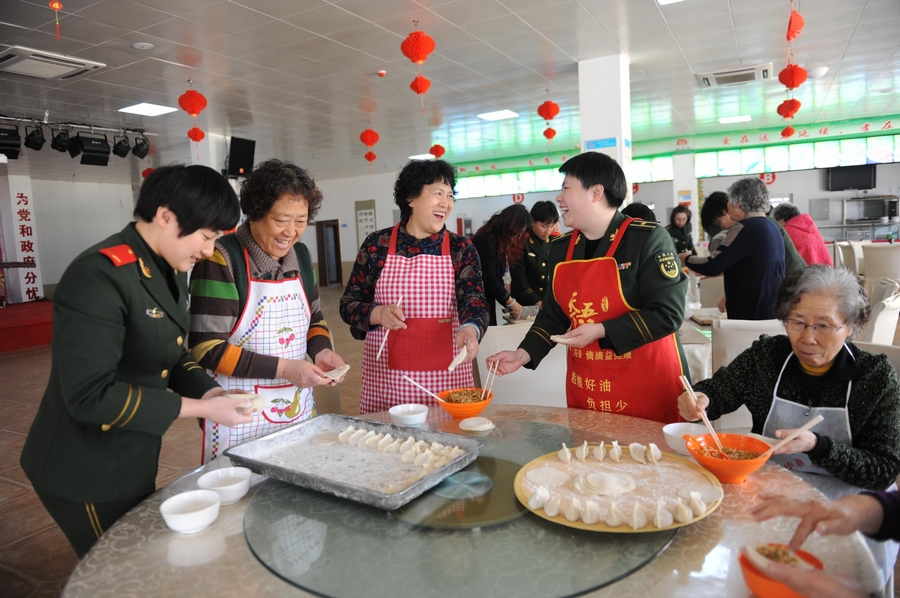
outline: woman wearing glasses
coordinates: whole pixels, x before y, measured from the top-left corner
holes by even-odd
[[[892,485],[900,472],[900,380],[885,355],[873,355],[857,348],[848,340],[859,333],[868,320],[869,308],[865,292],[857,277],[847,270],[818,265],[787,273],[776,295],[774,314],[785,323],[787,336],[763,337],[708,380],[696,383],[697,399],[696,403],[685,393],[679,397],[680,414],[689,421],[697,420],[704,409],[711,420],[746,405],[753,417],[753,432],[772,438],[782,438],[817,415],[823,415],[824,421],[778,450],[771,459],[804,478],[832,500],[861,490],[883,490]],[[871,546],[881,566],[889,572],[895,560],[898,544],[892,543]]]

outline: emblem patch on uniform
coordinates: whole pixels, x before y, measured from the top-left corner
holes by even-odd
[[[626,270],[630,268],[631,268],[632,264],[631,262],[624,262],[620,264],[618,264],[618,269],[621,270]]]
[[[678,278],[680,267],[679,262],[673,251],[658,252],[655,257],[662,275],[670,279],[674,279]]]
[[[162,318],[166,315],[162,310],[155,306],[154,308],[146,310],[146,314],[150,317],[154,319],[158,319]]]

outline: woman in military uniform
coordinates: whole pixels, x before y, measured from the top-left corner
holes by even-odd
[[[549,267],[550,253],[549,237],[554,227],[559,221],[559,213],[555,205],[550,201],[540,201],[535,203],[530,212],[533,223],[528,233],[528,238],[524,246],[524,255],[513,265],[511,294],[522,306],[541,305],[551,274]]]
[[[627,218],[616,209],[624,202],[627,189],[624,174],[616,161],[602,153],[586,152],[567,161],[559,170],[566,175],[558,200],[564,223],[576,230],[552,242],[550,264],[555,268],[550,290],[546,295],[543,308],[517,350],[501,352],[488,358],[488,364],[497,364],[500,374],[510,374],[524,365],[533,370],[556,343],[551,337],[568,346],[566,388],[568,406],[607,411],[665,422],[679,421],[677,399],[682,389],[678,377],[687,374],[684,357],[676,332],[682,324],[686,283],[670,236],[657,223]]]
[[[134,213],[137,221],[76,257],[64,273],[54,296],[52,363],[49,383],[23,449],[20,463],[42,503],[66,535],[79,557],[83,557],[107,528],[156,489],[155,481],[162,436],[176,418],[207,418],[229,426],[250,421],[251,417],[236,410],[251,407],[251,400],[223,397],[224,392],[187,353],[184,343],[189,321],[186,273],[200,258],[211,256],[216,238],[239,221],[237,196],[223,177],[205,166],[171,166],[156,169],[143,183]]]

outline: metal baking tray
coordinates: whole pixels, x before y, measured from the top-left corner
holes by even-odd
[[[398,426],[374,421],[332,414],[323,414],[269,435],[227,449],[225,453],[236,465],[245,466],[257,473],[292,484],[387,510],[397,509],[474,461],[483,443],[478,439],[419,428]],[[464,449],[465,453],[421,477],[422,466],[402,463],[399,453],[384,453],[372,448],[362,448],[336,442],[336,435],[350,425],[391,435],[404,441],[410,436],[429,443],[435,442]]]

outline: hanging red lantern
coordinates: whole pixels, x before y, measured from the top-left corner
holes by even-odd
[[[794,127],[788,126],[782,130],[781,135],[782,138],[788,138],[794,135],[795,131]]]
[[[445,153],[445,148],[439,144],[435,144],[429,149],[429,153],[433,155],[436,159],[440,159]]]
[[[56,31],[56,39],[59,40],[61,39],[58,15],[58,12],[63,9],[63,4],[57,0],[52,0],[48,5],[51,9],[55,11]]]
[[[544,137],[548,139],[548,140],[552,140],[556,135],[556,130],[552,128],[547,128],[543,133]]]
[[[205,133],[199,128],[195,126],[188,131],[187,135],[192,141],[197,142],[202,141],[205,137]]]
[[[367,147],[372,147],[377,144],[380,138],[378,133],[371,129],[366,129],[361,133],[359,137],[361,142]]]
[[[180,96],[178,100],[179,106],[190,115],[195,118],[207,107],[207,99],[200,93],[192,89],[190,89]]]
[[[410,88],[416,93],[420,95],[426,94],[430,87],[432,82],[420,74],[410,83]]]
[[[412,62],[422,65],[430,53],[434,51],[435,47],[435,42],[433,38],[421,31],[414,31],[408,35],[406,39],[401,44],[401,52]]]
[[[559,105],[552,101],[547,100],[538,107],[537,112],[545,121],[553,120],[560,110]]]
[[[148,167],[142,171],[142,178],[146,178],[152,173],[154,169],[152,167]]]
[[[808,75],[807,71],[803,67],[793,64],[788,64],[788,66],[779,73],[779,81],[791,90],[795,89],[807,80]]]
[[[374,152],[370,151],[364,155],[364,157],[370,164],[376,160],[377,156]]]
[[[801,32],[805,24],[805,20],[796,10],[792,10],[790,15],[786,37],[787,41],[793,41]]]
[[[784,118],[791,119],[798,112],[801,106],[801,102],[793,98],[784,101],[777,107],[777,113]]]

